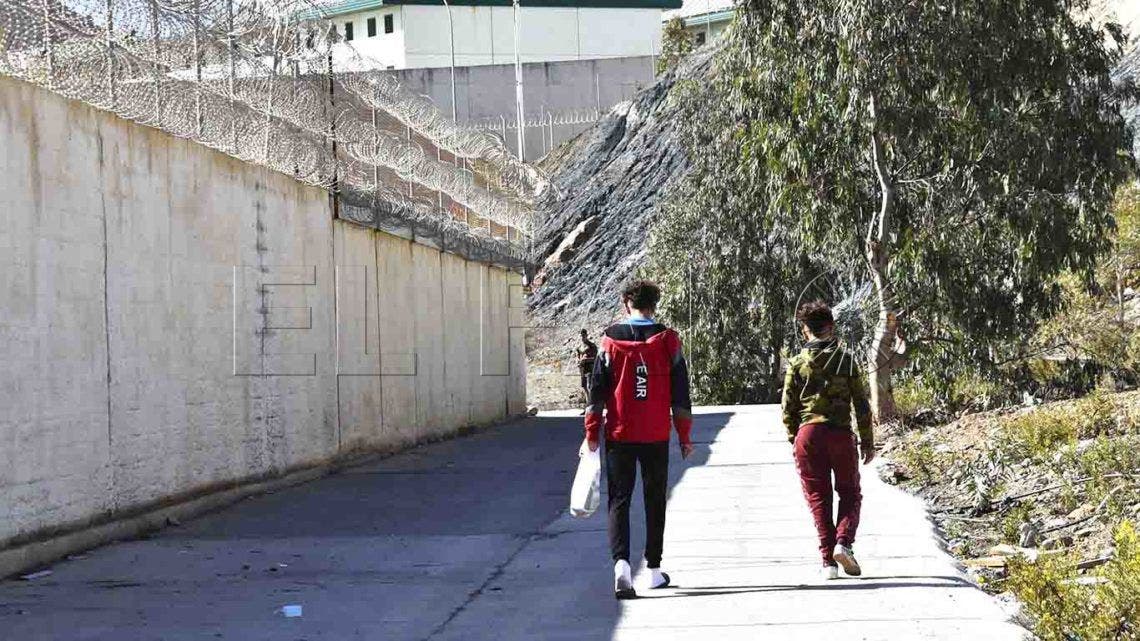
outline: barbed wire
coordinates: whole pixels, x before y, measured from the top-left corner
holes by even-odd
[[[499,138],[485,132],[467,130],[443,116],[427,98],[413,95],[340,39],[331,22],[315,15],[311,3],[295,0],[0,0],[0,71],[260,165],[264,165],[326,189],[368,195],[384,209],[412,221],[433,224],[453,235],[461,229],[482,244],[498,224],[512,255],[524,259],[533,225],[531,203],[547,183],[538,171],[513,157]],[[443,204],[443,198],[466,209],[461,218]],[[445,149],[455,162],[443,161]]]

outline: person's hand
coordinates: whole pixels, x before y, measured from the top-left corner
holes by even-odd
[[[680,444],[680,448],[682,459],[687,459],[692,454],[694,450],[694,446],[690,443],[687,444],[683,443]]]
[[[582,451],[586,451],[584,450],[587,449],[591,452],[597,451],[599,447],[599,441],[592,441],[588,439],[585,439],[583,445],[584,447]]]
[[[869,464],[875,457],[875,452],[873,444],[867,443],[862,443],[859,447],[862,461],[864,465]]]

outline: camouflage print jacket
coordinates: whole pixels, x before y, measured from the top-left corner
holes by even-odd
[[[853,356],[840,347],[834,339],[809,341],[802,352],[790,359],[784,385],[782,401],[783,420],[789,436],[789,441],[793,441],[800,426],[815,423],[825,423],[850,430],[852,422],[851,415],[854,409],[860,443],[873,444],[873,433],[865,377]]]

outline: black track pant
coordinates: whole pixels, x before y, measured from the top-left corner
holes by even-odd
[[[660,568],[663,549],[663,538],[666,516],[669,441],[654,443],[634,443],[606,442],[606,463],[608,498],[608,526],[610,543],[613,561],[630,559],[630,506],[636,478],[636,471],[639,463],[641,469],[647,528],[645,557],[649,568]]]

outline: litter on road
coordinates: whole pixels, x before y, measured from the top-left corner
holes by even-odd
[[[53,574],[53,570],[43,570],[37,572],[21,575],[20,579],[28,581],[37,579],[49,576]]]

